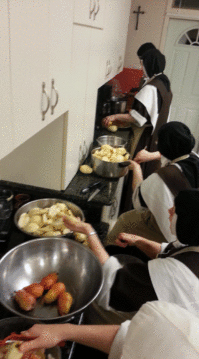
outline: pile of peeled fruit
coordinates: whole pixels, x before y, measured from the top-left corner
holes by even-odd
[[[73,299],[70,293],[66,291],[65,283],[58,281],[58,273],[51,273],[46,276],[42,278],[42,280],[38,283],[33,283],[19,290],[14,293],[14,299],[22,310],[26,311],[30,311],[35,308],[37,303],[37,299],[42,297],[42,304],[50,304],[56,302],[57,304],[58,311],[61,316],[67,314],[70,310],[73,300]]]

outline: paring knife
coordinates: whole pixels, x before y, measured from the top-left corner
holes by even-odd
[[[94,191],[89,197],[87,201],[88,202],[92,200],[106,185],[107,184],[101,184],[101,186]]]
[[[92,189],[92,188],[100,186],[100,185],[102,182],[103,181],[99,181],[97,182],[96,182],[92,184],[89,185],[81,190],[81,193],[84,193],[82,194],[86,193]]]

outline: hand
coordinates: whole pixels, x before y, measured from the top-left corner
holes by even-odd
[[[115,121],[117,121],[116,115],[112,115],[108,116],[104,118],[103,117],[102,124],[103,126],[108,127],[113,124],[115,125]]]
[[[67,216],[63,216],[62,219],[66,227],[75,232],[79,232],[82,233],[87,234],[89,231],[88,227],[90,226],[89,224],[81,221],[80,218],[73,217]]]
[[[151,153],[148,151],[144,149],[140,151],[139,151],[135,157],[134,160],[135,162],[140,163],[147,162],[151,160]]]
[[[137,169],[141,170],[139,169],[141,168],[139,164],[133,160],[127,160],[130,162],[129,167],[128,165],[129,170],[134,170],[135,171]]]
[[[114,115],[113,115],[106,117],[102,120],[102,124],[106,127],[110,126],[111,125],[115,125],[119,127],[129,127],[132,122],[133,124],[134,120],[130,114],[116,114]]]
[[[124,248],[128,246],[129,245],[135,245],[136,240],[141,237],[138,236],[133,234],[121,233],[120,233],[116,239],[115,241],[116,245],[117,245]]]
[[[31,337],[30,341],[25,342],[20,345],[19,350],[24,353],[31,350],[44,348],[45,349],[50,348],[55,346],[63,340],[64,340],[63,335],[63,326],[59,324],[51,325],[34,324],[29,330],[23,332],[21,333],[27,337]],[[33,336],[35,339],[31,340]],[[64,332],[65,334],[65,329]]]
[[[146,162],[154,160],[159,160],[161,157],[161,155],[159,151],[154,152],[150,152],[144,149],[140,151],[139,151],[135,157],[134,160],[135,162],[140,163]]]

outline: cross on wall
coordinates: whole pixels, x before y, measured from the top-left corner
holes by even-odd
[[[135,30],[139,30],[138,29],[139,15],[142,14],[146,13],[143,11],[141,11],[141,6],[138,6],[138,10],[137,11],[133,11],[133,13],[137,14],[136,19],[136,25]]]

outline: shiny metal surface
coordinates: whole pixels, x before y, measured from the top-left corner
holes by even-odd
[[[107,144],[114,147],[126,147],[127,143],[127,141],[120,137],[115,136],[111,136],[105,135],[103,136],[101,136],[96,139],[96,140],[100,147],[101,146],[105,144]]]
[[[44,208],[49,207],[59,202],[60,203],[65,203],[68,207],[73,213],[76,217],[80,217],[81,221],[85,221],[85,217],[83,212],[80,207],[71,202],[59,199],[47,198],[43,198],[45,199],[41,199],[29,202],[19,208],[15,214],[14,218],[14,222],[17,228],[23,232],[24,233],[32,237],[33,238],[37,237],[36,236],[26,231],[18,226],[18,222],[21,214],[26,213],[31,210],[31,209],[36,207],[40,208]],[[60,237],[70,236],[72,232],[68,233],[70,234],[59,236]]]
[[[60,322],[67,321],[77,314],[81,313],[98,295],[103,282],[102,266],[90,249],[86,248],[81,244],[71,239],[65,238],[57,238],[40,238],[31,240],[20,245],[9,251],[0,261],[0,302],[9,310],[16,315],[31,319],[40,322]],[[59,316],[56,303],[49,305],[44,305],[41,298],[37,300],[37,305],[32,311],[26,312],[22,311],[13,299],[13,293],[34,282],[40,282],[42,278],[52,272],[57,272],[59,275],[59,280],[65,284],[67,290],[72,294],[74,301],[69,314],[63,316]]]
[[[121,167],[119,164],[122,162],[110,162],[104,161],[100,159],[93,156],[93,154],[95,151],[100,149],[100,147],[92,150],[91,153],[92,167],[95,173],[102,177],[109,178],[117,178],[125,176],[128,172],[128,168],[126,167]]]

